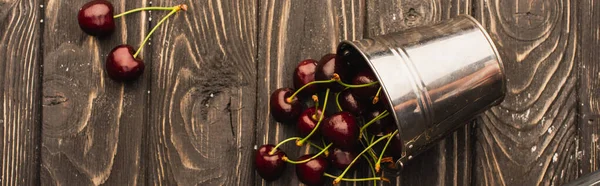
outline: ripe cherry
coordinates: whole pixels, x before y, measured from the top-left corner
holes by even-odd
[[[114,80],[119,81],[131,81],[137,79],[143,72],[145,67],[144,63],[141,59],[133,57],[134,50],[132,46],[128,45],[119,45],[113,49],[108,55],[105,66],[108,76]]]
[[[115,25],[113,15],[113,5],[109,2],[105,0],[94,0],[87,3],[82,6],[78,13],[78,22],[81,29],[85,32],[90,35],[97,36],[105,36],[109,35],[115,31]]]
[[[308,60],[301,61],[295,69],[293,78],[294,88],[297,90],[301,88],[303,86],[313,81],[315,81],[315,73],[317,66],[317,61],[312,59],[306,59]],[[303,97],[304,97],[316,94],[317,90],[317,85],[310,85],[304,89],[298,94]]]
[[[352,89],[348,89],[341,91],[338,99],[341,108],[345,111],[347,111],[353,114],[358,116],[362,115],[364,109],[361,103],[354,95],[351,90]]]
[[[307,185],[311,186],[324,185],[325,181],[325,177],[324,174],[327,169],[329,165],[328,161],[321,156],[316,157],[316,158],[309,161],[305,163],[300,164],[296,164],[296,173],[299,181]],[[310,158],[314,156],[312,153],[308,155],[304,155],[299,158],[299,161],[305,160]]]
[[[315,127],[321,114],[323,114],[322,110],[318,108],[318,112],[314,107],[310,107],[303,112],[298,119],[297,126],[299,132],[301,136],[308,136],[312,131]],[[310,137],[314,139],[319,139],[321,135],[317,132]]]
[[[372,101],[372,97],[376,95],[379,88],[379,84],[375,84],[370,86],[352,89],[352,91],[357,98],[361,100],[366,100],[366,103],[371,103]],[[352,80],[352,84],[357,85],[364,84],[368,84],[374,82],[378,81],[377,80],[375,76],[371,70],[367,69],[366,70],[360,71]]]
[[[293,94],[294,90],[290,88],[281,88],[276,90],[271,94],[270,101],[270,108],[271,114],[276,121],[285,123],[286,122],[290,122],[295,121],[300,115],[302,111],[302,103],[295,96],[289,103],[287,98],[288,98]]]
[[[334,76],[334,74],[337,74],[344,80],[346,73],[346,67],[342,64],[336,60],[336,54],[327,54],[320,59],[317,65],[317,68],[315,74],[315,80],[331,80]],[[344,86],[341,85],[335,82],[331,82],[333,83],[320,84],[319,88],[323,89],[330,88],[332,91],[337,92],[343,90]]]
[[[352,161],[356,158],[357,154],[355,152],[351,151],[346,151],[335,147],[328,157],[334,167],[340,170],[344,170],[349,167]]]
[[[286,162],[282,159],[287,155],[279,149],[275,150],[275,152],[271,155],[269,154],[275,146],[270,144],[261,146],[256,152],[255,155],[255,168],[258,173],[264,180],[268,181],[272,181],[278,179],[282,174],[286,166]]]
[[[323,136],[335,146],[345,150],[353,150],[358,143],[359,131],[360,130],[353,115],[348,112],[344,111],[333,114],[325,119],[322,124],[322,128],[320,128],[322,136]]]

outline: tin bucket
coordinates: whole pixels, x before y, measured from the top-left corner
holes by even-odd
[[[339,44],[337,52],[341,60],[347,61],[351,67],[364,62],[372,69],[381,85],[384,94],[381,100],[386,101],[397,125],[403,145],[403,149],[390,149],[400,151],[402,156],[396,163],[401,167],[405,163],[460,127],[490,107],[499,104],[503,99],[506,91],[505,78],[502,62],[492,40],[480,24],[470,16],[462,15],[435,25],[414,28],[400,32],[354,41],[344,41]]]

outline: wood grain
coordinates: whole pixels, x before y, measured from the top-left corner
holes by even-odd
[[[257,2],[252,0],[234,1],[211,0],[176,2],[162,0],[153,2],[156,6],[171,6],[176,3],[187,3],[188,12],[182,12],[165,22],[164,26],[157,30],[156,35],[152,40],[152,57],[149,124],[148,141],[148,184],[157,185],[243,185],[254,182],[253,159],[253,152],[255,124],[256,78],[256,8]],[[164,14],[152,14],[152,20],[159,20]]]
[[[480,0],[476,2],[474,15],[480,20],[495,40],[503,58],[507,79],[507,94],[503,103],[487,112],[483,115],[476,131],[477,138],[475,168],[473,177],[476,185],[559,185],[577,177],[578,153],[576,90],[577,66],[575,58],[578,30],[576,1],[547,0],[489,1]]]
[[[472,125],[466,125],[435,145],[430,149],[419,155],[414,159],[407,163],[401,174],[396,180],[396,185],[469,185],[471,181],[472,153]],[[453,17],[460,14],[470,14],[472,9],[470,0],[396,0],[392,1],[384,0],[377,0],[367,2],[367,36],[373,36],[396,32],[413,27],[431,24]]]
[[[125,43],[138,46],[148,27],[146,12],[128,15],[123,19],[116,19],[117,30],[110,37],[100,39],[87,35],[80,30],[75,16],[80,8],[86,1],[69,1],[50,0],[45,2],[44,39],[43,47],[44,55],[43,90],[43,105],[41,182],[45,185],[135,185],[144,183],[144,164],[142,151],[145,111],[148,106],[146,89],[150,77],[147,72],[136,82],[126,84],[114,81],[107,77],[104,70],[105,55],[114,47]],[[146,5],[147,1],[120,1],[113,4],[116,13]],[[146,60],[149,55],[142,55]]]
[[[0,2],[0,140],[0,154],[2,158],[0,162],[0,185],[32,185],[39,184],[39,171],[40,119],[40,105],[39,98],[41,94],[40,68],[41,58],[39,54],[41,31],[40,21],[41,17],[39,7],[40,1],[35,0],[27,1],[17,1],[9,0]]]
[[[297,64],[302,60],[310,58],[318,60],[327,53],[334,53],[338,43],[342,40],[354,40],[362,38],[364,22],[365,0],[337,0],[331,1],[309,0],[261,0],[259,6],[259,27],[257,101],[257,145],[273,144],[290,137],[298,136],[295,124],[288,124],[278,123],[273,120],[269,112],[269,97],[274,90],[284,87],[293,87],[292,80],[292,74]],[[255,185],[299,185],[293,166],[288,166],[282,177],[274,182],[266,182],[257,174]],[[317,153],[313,148],[299,148],[292,144],[286,144],[282,147],[292,159],[311,152]]]
[[[580,33],[577,40],[579,42],[577,50],[577,55],[576,59],[580,62],[578,68],[579,69],[578,82],[579,87],[577,89],[579,114],[578,112],[578,133],[580,138],[578,151],[579,167],[578,174],[583,175],[595,171],[600,167],[600,144],[598,140],[600,132],[600,67],[598,50],[600,46],[600,21],[598,18],[600,10],[600,3],[588,0],[578,1],[577,9],[578,13],[578,29]]]

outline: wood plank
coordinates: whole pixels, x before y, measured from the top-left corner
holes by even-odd
[[[40,72],[41,58],[39,54],[41,29],[40,23],[41,15],[39,7],[40,1],[35,0],[27,1],[19,1],[10,0],[0,2],[0,133],[0,154],[3,158],[0,162],[0,184],[5,185],[34,185],[39,184],[39,157],[41,104],[37,101],[41,95]]]
[[[579,69],[577,94],[579,98],[578,103],[579,112],[578,118],[579,150],[577,156],[580,160],[579,167],[579,174],[583,175],[597,170],[600,165],[600,144],[598,141],[600,130],[600,63],[598,63],[599,56],[598,51],[600,44],[600,21],[598,18],[600,10],[600,3],[588,0],[578,1],[577,9],[578,13],[578,29],[580,33],[578,37],[579,46],[577,50],[577,61],[580,62],[578,68]]]
[[[117,30],[109,37],[100,39],[86,35],[80,29],[75,16],[80,8],[88,0],[70,1],[50,0],[45,2],[44,39],[43,47],[44,55],[43,90],[43,119],[41,181],[43,185],[135,185],[144,183],[144,154],[142,148],[142,137],[145,126],[144,118],[148,104],[146,90],[150,78],[148,70],[138,81],[126,84],[110,80],[104,70],[105,55],[115,46],[126,43],[138,46],[148,30],[147,13],[139,13],[128,15],[123,19],[116,19]],[[116,13],[146,5],[148,1],[113,1]],[[150,55],[147,46],[142,56],[148,64]]]
[[[295,0],[261,0],[259,7],[258,83],[256,112],[257,110],[257,145],[273,144],[290,137],[298,136],[295,125],[278,123],[273,120],[269,112],[269,98],[272,92],[278,88],[285,87],[293,87],[292,80],[292,74],[297,64],[302,60],[310,58],[318,60],[326,53],[333,53],[341,40],[354,40],[362,38],[365,12],[365,0],[336,0],[332,1],[310,0],[299,1]],[[255,185],[300,185],[293,167],[289,164],[282,177],[272,182],[266,182],[257,174]],[[297,158],[310,152],[317,152],[312,148],[299,148],[292,144],[286,144],[282,147],[290,158]]]
[[[477,138],[475,168],[473,175],[475,185],[560,185],[577,176],[577,120],[576,93],[577,64],[575,58],[578,30],[576,1],[548,0],[488,1],[480,0],[476,2],[474,13],[495,40],[503,58],[507,79],[507,94],[503,103],[484,114],[476,131]]]
[[[179,13],[165,22],[165,26],[158,29],[152,41],[152,57],[150,103],[148,142],[148,185],[241,185],[254,182],[253,162],[252,164],[255,125],[256,77],[256,8],[257,2],[253,0],[234,1],[206,0],[204,1],[188,1],[188,11]],[[165,6],[173,6],[174,2],[166,0],[153,1],[154,5]],[[164,15],[152,13],[153,23]]]
[[[471,183],[472,151],[472,125],[470,124],[459,129],[451,135],[439,142],[430,149],[419,155],[409,162],[406,165],[400,176],[391,184],[400,185],[468,185]],[[384,0],[376,0],[367,2],[367,35],[372,36],[385,34],[400,31],[409,28],[424,25],[433,24],[440,21],[451,18],[460,14],[470,14],[472,9],[470,0],[396,0],[392,1]]]

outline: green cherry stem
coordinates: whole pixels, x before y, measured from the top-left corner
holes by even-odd
[[[378,91],[377,92],[372,101],[372,104],[376,104],[379,100],[380,92],[381,94],[382,87],[379,87]]]
[[[335,82],[335,80],[331,79],[333,80],[329,80],[313,81],[308,83],[303,86],[297,90],[289,97],[286,100],[287,103],[291,103],[292,102],[294,97],[300,92],[304,89],[311,85],[318,84],[328,83]]]
[[[360,134],[362,134],[362,132],[372,124],[377,121],[389,115],[388,111],[387,110],[381,113],[370,121],[364,125],[360,128]]]
[[[341,85],[347,88],[359,88],[371,86],[378,84],[379,82],[377,81],[365,84],[355,85],[345,83],[341,80],[340,76],[336,73],[334,73],[333,76],[332,80],[334,80]]]
[[[269,155],[273,155],[276,151],[277,148],[282,145],[290,141],[301,139],[300,137],[293,137],[286,139],[278,143],[269,153]]]
[[[141,51],[143,47],[153,33],[164,21],[172,15],[181,10],[187,11],[187,7],[185,4],[181,4],[170,8],[171,10],[171,12],[159,21],[148,34],[145,38],[142,43],[137,50],[133,57],[136,58]]]
[[[319,109],[318,111],[319,106],[319,102],[318,97],[317,95],[313,95],[312,97],[313,101],[315,104],[315,113],[310,117],[314,120],[317,120],[318,119],[317,116]]]
[[[142,11],[151,10],[163,10],[167,11],[168,10],[172,10],[176,7],[180,6],[179,4],[178,6],[170,7],[145,7],[133,9],[117,15],[113,16],[113,18],[118,18],[126,15],[129,14]]]
[[[373,181],[371,180],[378,181],[380,180],[388,182],[390,181],[386,178],[382,177],[373,177],[369,178],[341,178],[341,181],[357,182],[362,181]],[[328,173],[324,173],[325,176],[332,178],[339,178],[336,176],[332,175]]]
[[[324,112],[326,109],[328,99],[330,91],[330,89],[328,89],[326,90],[325,99],[323,105],[323,111],[321,115],[320,115],[317,123],[313,129],[307,136],[300,140],[296,141],[296,145],[298,146],[302,146],[304,142],[310,138],[317,130],[318,129],[325,114]]]
[[[364,153],[362,156],[362,158],[363,156],[369,165],[372,175],[375,176],[376,174],[376,172],[373,165],[368,157],[368,155],[367,157]],[[373,180],[375,186],[376,184],[377,186],[377,182],[376,182],[377,180]]]
[[[291,160],[287,157],[286,156],[282,157],[282,160],[292,164],[300,164],[305,163],[319,156],[327,151],[332,145],[331,143],[328,145],[322,150],[318,153],[311,157],[311,158],[300,161],[297,161]]]
[[[380,154],[380,155],[376,163],[375,164],[375,168],[376,172],[379,172],[380,170],[380,166],[383,155],[386,151],[386,150],[390,143],[394,135],[395,135],[399,132],[398,131],[397,129],[396,131],[392,133],[390,137],[388,138],[387,142],[382,151]]]
[[[344,176],[348,171],[351,166],[354,165],[354,164],[360,157],[361,156],[366,152],[371,149],[374,145],[383,140],[391,137],[391,134],[387,134],[387,135],[381,137],[371,144],[360,153],[339,176],[333,181],[333,185],[335,185],[339,183]]]
[[[342,92],[350,88],[346,87],[345,89],[337,93],[336,94],[336,98],[335,100],[339,111],[342,112],[343,110],[339,102],[339,96],[341,93]]]

